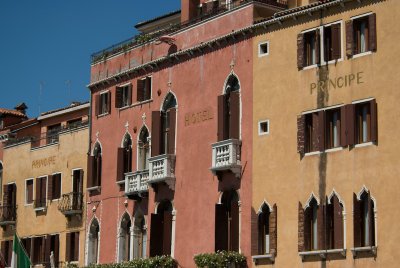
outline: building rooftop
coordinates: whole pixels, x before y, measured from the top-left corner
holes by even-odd
[[[45,112],[41,113],[40,117],[41,117],[54,114],[55,113],[63,111],[74,108],[83,108],[81,109],[88,107],[89,102],[88,101],[86,102],[82,102],[84,103],[78,102],[73,102],[68,106],[61,108]],[[39,117],[38,119],[40,119]]]
[[[23,113],[20,111],[9,109],[4,108],[0,108],[0,114],[12,115],[14,116],[26,118],[28,117]]]

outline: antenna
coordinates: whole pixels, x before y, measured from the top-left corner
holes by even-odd
[[[42,94],[45,83],[44,81],[40,81],[39,86],[39,95],[38,108],[39,116],[41,113],[41,108]]]
[[[71,80],[67,80],[66,79],[65,84],[67,87],[67,93],[69,102],[72,103],[71,92]]]

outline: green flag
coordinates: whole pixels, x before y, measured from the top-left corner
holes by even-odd
[[[22,245],[20,240],[16,234],[14,235],[13,248],[11,266],[13,268],[28,268],[31,266],[31,262],[25,251],[23,246]]]

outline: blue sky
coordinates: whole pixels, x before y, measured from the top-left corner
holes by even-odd
[[[134,36],[137,32],[133,25],[137,23],[180,9],[180,0],[12,0],[0,0],[0,7],[0,101],[0,107],[13,108],[17,103],[24,102],[28,105],[28,116],[33,117],[42,112],[66,106],[72,101],[85,101],[89,99],[89,92],[86,87],[90,78],[90,55],[109,46]]]

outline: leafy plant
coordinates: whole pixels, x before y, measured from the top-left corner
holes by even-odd
[[[168,256],[157,256],[152,258],[144,259],[137,259],[127,262],[120,263],[114,264],[93,264],[85,268],[174,268],[178,267],[176,262],[172,257]]]
[[[244,255],[237,252],[219,251],[215,253],[209,253],[199,254],[194,257],[195,264],[199,268],[229,268],[233,267],[238,268],[242,268],[246,267],[246,258]]]

